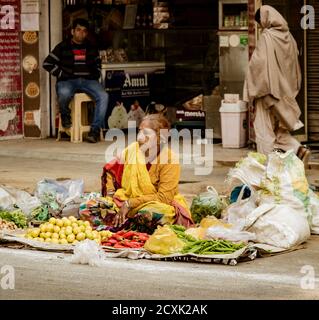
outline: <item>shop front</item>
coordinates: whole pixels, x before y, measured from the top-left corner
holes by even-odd
[[[16,138],[19,138],[23,136],[23,126],[22,119],[23,115],[22,106],[22,90],[21,86],[22,82],[20,52],[21,48],[20,35],[20,12],[21,14],[20,0],[14,1],[1,1],[0,4],[1,8],[0,23],[0,54],[2,62],[0,66],[0,140]]]
[[[1,86],[1,107],[0,139],[22,138],[43,138],[56,135],[58,105],[56,101],[55,80],[41,67],[43,59],[56,44],[69,35],[71,23],[77,17],[87,18],[90,22],[90,37],[99,47],[103,63],[101,82],[111,96],[111,100],[108,112],[108,118],[117,102],[123,103],[127,113],[136,100],[144,110],[151,101],[168,106],[167,116],[173,124],[177,122],[182,126],[195,124],[204,128],[214,128],[218,135],[220,122],[218,109],[224,93],[240,93],[244,78],[244,70],[254,49],[258,31],[254,22],[254,14],[262,1],[227,0],[173,1],[167,2],[137,1],[83,1],[23,0],[9,1],[1,0],[1,53],[8,63],[2,64],[0,76]],[[316,86],[316,77],[315,70],[312,66],[316,60],[315,51],[311,46],[316,35],[315,31],[304,32],[300,26],[302,0],[294,7],[290,1],[281,2],[266,0],[262,4],[269,4],[279,9],[287,19],[302,55],[301,60],[304,78],[304,88],[297,99],[303,111],[303,119],[306,125],[303,131],[298,133],[301,140],[306,140],[309,124],[312,138],[316,136],[317,102],[315,90]],[[254,141],[253,129],[249,138]],[[185,115],[192,111],[191,118]],[[308,48],[305,40],[307,36]],[[308,114],[307,103],[310,109]]]
[[[47,33],[45,27],[47,18],[46,11],[46,5],[38,0],[0,0],[1,11],[0,36],[1,37],[0,54],[2,58],[0,69],[0,140],[17,139],[24,137],[33,138],[42,138],[48,136],[47,131],[48,126],[46,118],[48,108],[45,99],[46,95],[45,93],[46,83],[41,81],[42,71],[40,67],[42,58],[41,53],[47,50],[46,41]]]

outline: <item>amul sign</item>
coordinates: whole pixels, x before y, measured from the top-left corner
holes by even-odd
[[[9,4],[3,5],[0,4],[1,5],[0,14],[0,26],[1,30],[14,30],[15,28],[15,9],[13,5],[7,5]]]

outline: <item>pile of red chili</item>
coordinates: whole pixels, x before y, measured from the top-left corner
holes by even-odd
[[[123,230],[113,234],[108,240],[102,243],[102,245],[111,247],[116,248],[142,248],[147,240],[149,239],[149,235],[146,233],[141,233],[133,231],[123,231]]]

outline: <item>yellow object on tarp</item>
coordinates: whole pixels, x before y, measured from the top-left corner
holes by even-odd
[[[206,217],[201,220],[200,225],[199,227],[195,228],[190,228],[185,231],[185,233],[194,237],[195,239],[200,240],[205,239],[207,229],[211,227],[218,226],[224,227],[226,228],[230,228],[233,226],[229,224],[227,224],[213,216],[209,217]]]
[[[145,243],[144,248],[150,252],[157,254],[167,255],[181,252],[185,245],[185,244],[168,225],[163,226],[159,226],[154,233]]]
[[[211,217],[206,217],[202,219],[200,223],[200,227],[207,229],[208,228],[215,226],[222,226],[226,228],[230,228],[233,226],[230,224],[228,224],[224,222],[223,221],[216,218],[217,217],[209,216]]]

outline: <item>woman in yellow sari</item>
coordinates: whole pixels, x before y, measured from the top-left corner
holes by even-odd
[[[113,221],[114,227],[120,228],[124,226],[142,231],[151,233],[158,225],[169,224],[179,224],[187,227],[193,224],[192,218],[184,197],[179,194],[178,187],[180,176],[180,167],[179,160],[168,146],[168,134],[170,127],[169,123],[164,116],[158,114],[154,114],[145,117],[140,124],[137,142],[131,144],[124,151],[121,158],[107,164],[104,168],[102,179],[102,192],[103,196],[108,196],[112,195],[113,199],[119,210]]]

